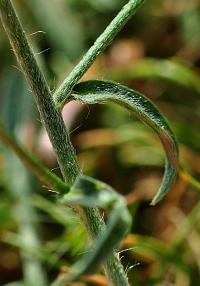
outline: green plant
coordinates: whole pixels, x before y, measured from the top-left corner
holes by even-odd
[[[66,102],[75,99],[85,103],[96,103],[104,101],[110,101],[122,104],[129,109],[140,119],[150,126],[158,135],[166,151],[167,159],[165,175],[160,190],[153,200],[152,204],[159,202],[166,193],[173,181],[178,170],[178,149],[174,134],[165,119],[151,101],[138,92],[112,82],[91,81],[78,84],[77,83],[98,56],[108,45],[119,31],[126,23],[144,1],[140,0],[132,0],[127,3],[79,63],[52,96],[45,79],[38,66],[32,51],[28,43],[24,32],[13,8],[10,0],[0,0],[1,19],[19,63],[23,71],[35,98],[42,121],[47,131],[56,154],[65,183],[46,169],[43,165],[25,151],[14,138],[10,137],[4,127],[0,126],[0,139],[11,148],[33,172],[38,178],[50,187],[60,193],[59,201],[63,204],[76,205],[82,220],[85,224],[91,237],[96,238],[93,252],[87,255],[73,267],[71,273],[58,278],[52,285],[63,285],[76,280],[82,275],[92,272],[102,263],[108,279],[112,285],[129,285],[128,280],[120,262],[117,257],[115,250],[130,227],[131,219],[123,197],[118,194],[110,187],[103,183],[83,175],[77,162],[76,156],[67,131],[63,122],[60,111]],[[110,215],[106,227],[97,208],[104,208],[110,210]]]

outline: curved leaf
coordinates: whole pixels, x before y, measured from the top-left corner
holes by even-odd
[[[68,194],[64,195],[60,202],[64,204],[77,205],[88,207],[97,207],[111,211],[107,222],[107,227],[103,229],[101,235],[97,239],[91,252],[90,251],[72,267],[72,272],[57,279],[51,286],[61,286],[73,281],[77,280],[80,276],[91,273],[99,266],[101,262],[107,258],[118,246],[126,234],[131,224],[131,216],[126,206],[126,203],[123,197],[112,189],[109,185],[95,179],[82,175],[76,179],[76,181]]]
[[[153,199],[151,203],[153,206],[157,203],[163,198],[175,179],[178,169],[178,146],[176,141],[175,136],[168,123],[164,116],[160,113],[158,109],[150,100],[140,93],[136,91],[119,84],[109,81],[103,81],[93,80],[79,83],[73,88],[72,93],[70,99],[78,100],[84,103],[91,104],[99,103],[104,102],[110,102],[117,103],[123,106],[132,111],[134,115],[152,128],[158,135],[161,141],[166,153],[167,158],[166,163],[165,172],[162,183],[158,192]]]

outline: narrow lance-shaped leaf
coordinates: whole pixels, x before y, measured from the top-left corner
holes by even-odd
[[[67,283],[75,281],[81,276],[93,272],[100,264],[103,261],[116,249],[128,231],[131,224],[131,216],[126,206],[125,199],[108,185],[102,182],[86,176],[81,175],[71,188],[69,193],[65,195],[60,201],[62,203],[71,205],[76,204],[87,207],[98,207],[110,211],[107,223],[107,227],[103,229],[102,233],[97,239],[92,250],[88,252],[85,256],[72,267],[72,272],[57,279],[51,286],[61,286],[68,285]]]
[[[140,93],[136,91],[119,84],[109,81],[103,81],[93,80],[79,83],[73,88],[70,100],[74,99],[78,100],[84,103],[91,104],[99,103],[104,102],[110,102],[117,103],[125,107],[129,110],[131,110],[136,117],[151,127],[158,135],[161,141],[166,153],[166,162],[165,173],[159,190],[153,199],[151,203],[153,206],[157,203],[163,198],[175,179],[178,169],[178,146],[174,135],[167,121],[164,116],[160,113],[158,109],[150,100]]]

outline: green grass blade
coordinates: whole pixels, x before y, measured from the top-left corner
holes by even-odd
[[[28,167],[36,177],[44,183],[47,187],[51,188],[56,191],[63,194],[69,191],[69,187],[58,177],[54,174],[47,168],[36,158],[28,153],[20,144],[16,139],[14,136],[8,134],[2,123],[0,121],[0,142],[1,142],[6,146],[10,148],[20,159],[24,164],[24,165]]]
[[[103,70],[104,76],[112,80],[117,81],[126,81],[136,79],[153,79],[160,80],[172,83],[194,91],[200,94],[200,82],[198,73],[190,66],[186,64],[173,59],[166,59],[142,58],[144,59],[139,59],[133,63],[120,67],[111,68]]]

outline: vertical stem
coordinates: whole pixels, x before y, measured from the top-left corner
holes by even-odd
[[[68,184],[73,184],[76,177],[80,175],[81,171],[76,158],[75,153],[65,126],[60,112],[56,110],[49,88],[38,66],[31,49],[27,41],[25,34],[12,6],[10,0],[0,0],[0,14],[3,25],[6,31],[18,61],[22,68],[35,98],[40,114],[42,121],[47,130],[50,139],[56,153],[59,165],[60,165],[61,171],[65,180]],[[113,282],[110,284],[117,286],[129,286],[127,278],[120,261],[116,261],[115,255],[108,260],[104,264],[105,269],[110,269],[106,273],[111,276],[107,278]],[[85,220],[84,221],[92,237],[94,237],[101,232],[101,228],[104,224],[97,209],[88,209],[82,210],[84,215]],[[120,276],[120,278],[116,279],[114,278]],[[113,261],[114,263],[109,263]]]
[[[42,74],[38,66],[33,53],[27,41],[25,34],[9,0],[0,0],[1,17],[4,28],[10,40],[11,44],[19,63],[23,70],[27,80],[35,97],[36,103],[39,110],[42,122],[46,128],[57,157],[63,176],[68,183],[73,183],[75,179],[80,173],[80,169],[76,159],[75,153],[65,126],[60,112],[55,109],[50,90],[43,75]]]
[[[129,286],[128,278],[120,261],[118,258],[116,253],[113,253],[106,261],[103,265],[103,268],[107,278],[110,286]],[[95,239],[102,231],[103,228],[105,228],[105,224],[102,218],[101,217],[99,212],[94,212],[92,208],[87,208],[83,210],[81,210],[81,215],[91,237],[91,238]]]

